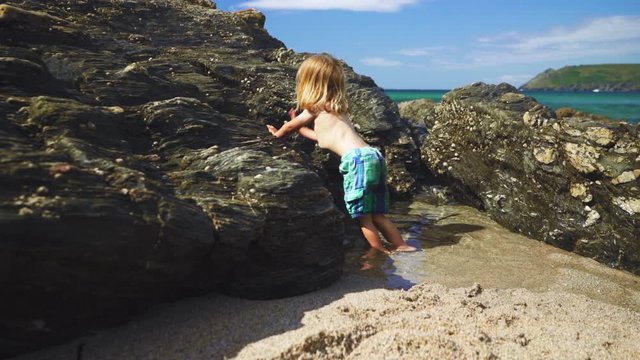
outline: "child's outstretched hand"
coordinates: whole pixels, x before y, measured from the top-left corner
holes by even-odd
[[[295,108],[291,108],[288,112],[289,115],[291,120],[296,119],[294,118],[298,115],[296,115],[296,111]]]
[[[266,125],[268,130],[272,135],[276,136],[278,129],[271,125]],[[291,108],[288,112],[289,116],[290,116],[290,120],[292,120],[296,118],[296,112],[295,108]]]

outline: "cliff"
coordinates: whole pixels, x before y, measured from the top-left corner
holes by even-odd
[[[611,92],[640,91],[640,64],[607,64],[605,65],[590,65],[568,66],[562,68],[558,70],[548,69],[521,86],[521,90],[540,91],[596,91]]]

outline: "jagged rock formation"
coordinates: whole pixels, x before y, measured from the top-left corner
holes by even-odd
[[[578,114],[557,120],[554,113],[508,84],[492,85],[476,83],[449,92],[435,108],[435,119],[421,147],[422,159],[433,173],[450,182],[458,196],[484,210],[495,220],[511,229],[554,245],[595,259],[604,263],[640,274],[640,132],[638,126]],[[410,117],[421,113],[407,105],[402,105],[403,116]],[[433,106],[427,104],[423,113],[430,113]]]
[[[224,13],[206,0],[27,1],[0,4],[0,285],[0,356],[63,340],[97,323],[123,320],[134,310],[162,300],[190,293],[222,289],[250,297],[287,296],[324,286],[340,276],[343,259],[343,216],[333,202],[341,197],[335,159],[303,139],[282,142],[269,137],[264,126],[287,119],[286,110],[292,106],[295,72],[305,55],[292,52],[264,30],[264,16],[254,11]],[[347,69],[354,121],[366,139],[384,150],[389,164],[392,190],[397,194],[407,194],[413,189],[419,162],[417,149],[395,106],[370,79]]]

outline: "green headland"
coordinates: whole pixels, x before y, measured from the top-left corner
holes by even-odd
[[[539,91],[588,91],[617,92],[640,91],[640,64],[604,64],[602,65],[588,65],[566,66],[558,70],[548,69],[536,76],[521,87],[522,90]]]

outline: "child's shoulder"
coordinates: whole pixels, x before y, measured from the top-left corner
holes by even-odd
[[[324,117],[331,118],[344,119],[348,119],[348,115],[345,113],[342,114],[330,111],[323,110],[316,113],[316,117]]]

